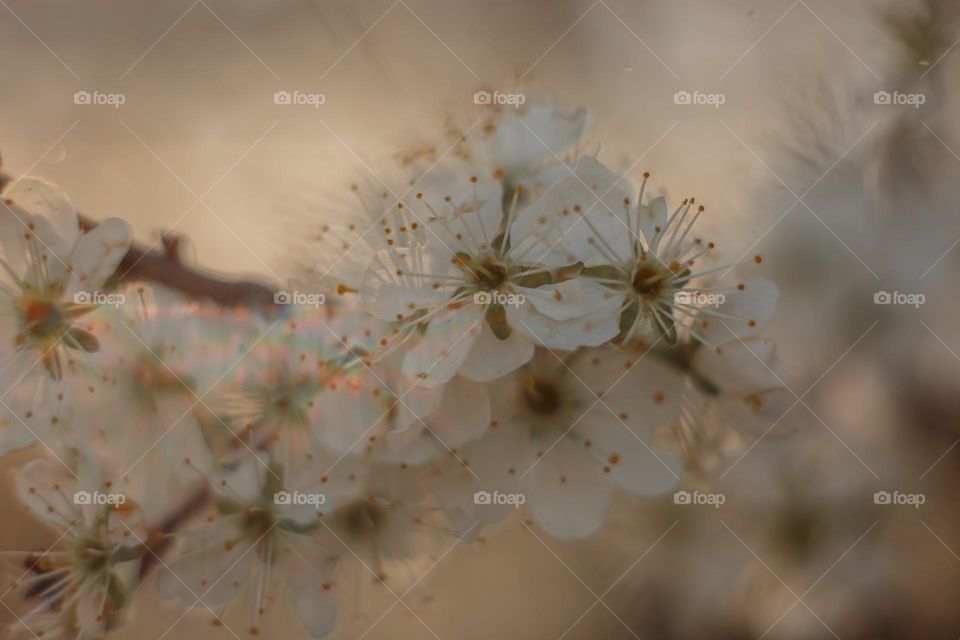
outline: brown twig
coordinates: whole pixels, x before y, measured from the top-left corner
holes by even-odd
[[[279,310],[274,301],[275,289],[265,283],[222,276],[211,271],[187,265],[182,262],[180,254],[180,237],[174,234],[165,234],[161,239],[162,249],[156,250],[139,243],[133,243],[117,268],[116,275],[120,282],[145,281],[156,283],[176,290],[193,299],[208,300],[225,307],[244,307],[264,310],[271,314]],[[95,219],[79,214],[81,227],[86,230],[97,227]],[[15,179],[0,171],[0,193]]]
[[[252,281],[219,276],[210,271],[189,266],[183,263],[180,256],[180,236],[165,233],[161,239],[162,250],[155,250],[134,242],[118,266],[116,272],[120,282],[145,281],[160,284],[176,290],[190,298],[208,300],[225,307],[242,307],[263,309],[273,313],[275,289],[265,284]],[[81,224],[86,229],[93,229],[97,224],[85,216],[80,215]]]
[[[160,560],[160,556],[165,552],[171,543],[171,539],[167,534],[175,531],[197,514],[207,505],[210,494],[209,487],[205,484],[195,493],[174,513],[153,530],[153,534],[149,537],[150,543],[149,552],[142,557],[139,573],[139,577],[141,581]]]

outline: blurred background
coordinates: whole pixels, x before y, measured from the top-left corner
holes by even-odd
[[[960,127],[957,123],[960,7],[954,0],[347,0],[0,0],[0,51],[4,69],[0,108],[0,148],[5,172],[37,174],[61,185],[88,216],[126,218],[147,244],[168,230],[188,238],[191,259],[210,269],[282,282],[292,275],[292,260],[312,261],[302,230],[336,215],[335,199],[354,181],[396,173],[395,151],[476,112],[472,94],[481,87],[541,95],[592,115],[587,148],[636,179],[647,169],[657,190],[676,198],[693,194],[708,207],[701,227],[730,259],[758,252],[781,291],[780,306],[767,331],[779,346],[797,402],[784,420],[795,433],[789,437],[746,436],[721,457],[705,454],[698,486],[726,496],[720,508],[675,505],[671,499],[620,502],[602,534],[584,543],[564,544],[533,536],[515,519],[447,557],[397,606],[373,598],[349,604],[336,638],[789,638],[957,638],[960,634],[960,504],[960,332],[957,276],[960,271]],[[150,585],[138,591],[134,619],[115,638],[230,637],[230,631],[159,602]],[[0,548],[36,547],[48,535],[14,503],[8,475],[29,456],[21,453],[2,460]],[[297,623],[275,614],[263,624],[266,637],[302,637]],[[323,104],[275,104],[275,92],[322,94]]]

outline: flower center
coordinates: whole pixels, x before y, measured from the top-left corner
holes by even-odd
[[[673,269],[668,269],[661,264],[645,260],[640,262],[635,269],[631,284],[634,291],[640,296],[649,300],[653,299],[674,288],[672,282],[675,275]]]
[[[264,537],[273,528],[274,522],[273,516],[269,509],[263,508],[249,508],[245,512],[243,524],[243,529],[249,537],[258,540]]]
[[[110,560],[110,556],[102,544],[97,541],[88,541],[78,546],[77,551],[78,564],[82,567],[83,572],[90,574],[95,574],[99,573],[109,566]]]
[[[20,301],[20,312],[21,328],[29,338],[38,341],[45,341],[57,338],[62,333],[63,317],[59,307],[52,299],[25,295]]]
[[[507,269],[502,265],[491,260],[486,260],[481,265],[483,271],[476,275],[477,285],[483,290],[490,291],[498,289],[507,279]]]
[[[307,408],[316,389],[312,382],[305,380],[286,380],[271,389],[266,398],[266,404],[263,410],[263,417],[266,422],[275,425],[308,425]]]
[[[384,525],[387,514],[385,508],[371,497],[366,499],[361,499],[347,504],[335,511],[334,520],[340,529],[354,537],[360,538],[374,536]]]
[[[552,416],[560,411],[562,404],[562,393],[558,385],[553,381],[527,376],[523,382],[523,398],[529,410],[539,416]]]
[[[193,383],[188,379],[182,381],[156,357],[151,352],[142,356],[133,366],[132,374],[132,384],[135,398],[147,407],[156,408],[157,395],[165,392],[174,392],[183,391]]]
[[[488,255],[479,260],[463,252],[456,254],[455,264],[472,279],[474,286],[481,291],[495,291],[508,280],[508,271],[507,267]]]

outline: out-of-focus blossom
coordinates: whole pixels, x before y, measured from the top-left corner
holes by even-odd
[[[19,497],[31,512],[59,533],[56,543],[50,549],[34,552],[8,552],[4,555],[19,559],[18,577],[6,590],[15,592],[25,608],[11,628],[15,634],[33,634],[38,637],[68,637],[83,640],[98,637],[118,624],[118,616],[135,584],[139,563],[135,562],[145,553],[149,540],[140,509],[103,476],[101,469],[93,459],[81,458],[74,472],[60,461],[44,459],[31,462],[18,473],[16,480]]]
[[[448,478],[439,479],[436,490],[457,520],[468,525],[474,518],[488,523],[503,517],[524,503],[535,522],[558,538],[583,538],[595,532],[604,522],[615,487],[637,495],[654,495],[666,491],[679,480],[681,468],[678,456],[657,446],[657,430],[669,428],[676,419],[683,388],[683,379],[676,371],[652,358],[640,358],[606,349],[583,350],[565,358],[543,350],[528,365],[488,385],[494,402],[490,430],[482,439],[459,449]],[[491,496],[490,501],[475,498],[477,490]]]

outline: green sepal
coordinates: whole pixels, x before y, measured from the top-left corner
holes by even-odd
[[[108,578],[107,593],[113,610],[118,611],[126,604],[127,598],[127,591],[125,586],[117,574],[111,571]]]
[[[243,505],[242,505],[236,501],[229,499],[223,499],[218,502],[217,507],[218,512],[225,515],[234,514],[244,509]]]
[[[560,268],[555,271],[554,282],[563,282],[580,276],[584,269],[584,265],[582,261],[577,262]]]
[[[530,288],[536,288],[554,283],[552,274],[547,271],[540,271],[525,275],[521,274],[511,278],[512,283],[519,287]]]
[[[678,273],[674,274],[674,281],[670,284],[674,287],[679,289],[685,286],[689,281],[692,274],[690,269],[688,266]]]
[[[147,551],[148,546],[145,544],[141,544],[134,546],[122,546],[110,555],[110,559],[112,563],[121,563],[141,558]]]
[[[498,303],[491,303],[487,308],[485,315],[485,319],[496,337],[501,340],[505,340],[510,337],[512,330],[508,322],[505,309],[503,305]]]
[[[635,298],[622,310],[619,320],[619,329],[620,331],[617,339],[621,340],[625,338],[637,319],[639,308],[639,301]]]
[[[455,266],[468,273],[473,274],[482,272],[482,266],[468,254],[464,252],[457,252],[454,257],[453,262]]]
[[[664,334],[664,340],[668,345],[673,346],[677,344],[678,337],[675,320],[671,314],[665,321],[658,319],[657,323],[660,327]]]
[[[316,528],[316,523],[299,523],[293,520],[284,519],[279,521],[277,527],[282,530],[294,533],[303,534],[307,534],[313,532]]]
[[[597,265],[599,266],[585,267],[580,271],[580,275],[590,278],[615,281],[620,280],[624,280],[624,275],[619,269],[611,265]]]
[[[70,348],[79,349],[89,353],[99,352],[100,346],[99,340],[91,333],[78,327],[75,327],[68,330],[63,339],[64,344]]]
[[[62,366],[59,355],[56,351],[51,350],[44,355],[42,359],[45,368],[49,374],[53,379],[58,381],[62,379]]]

